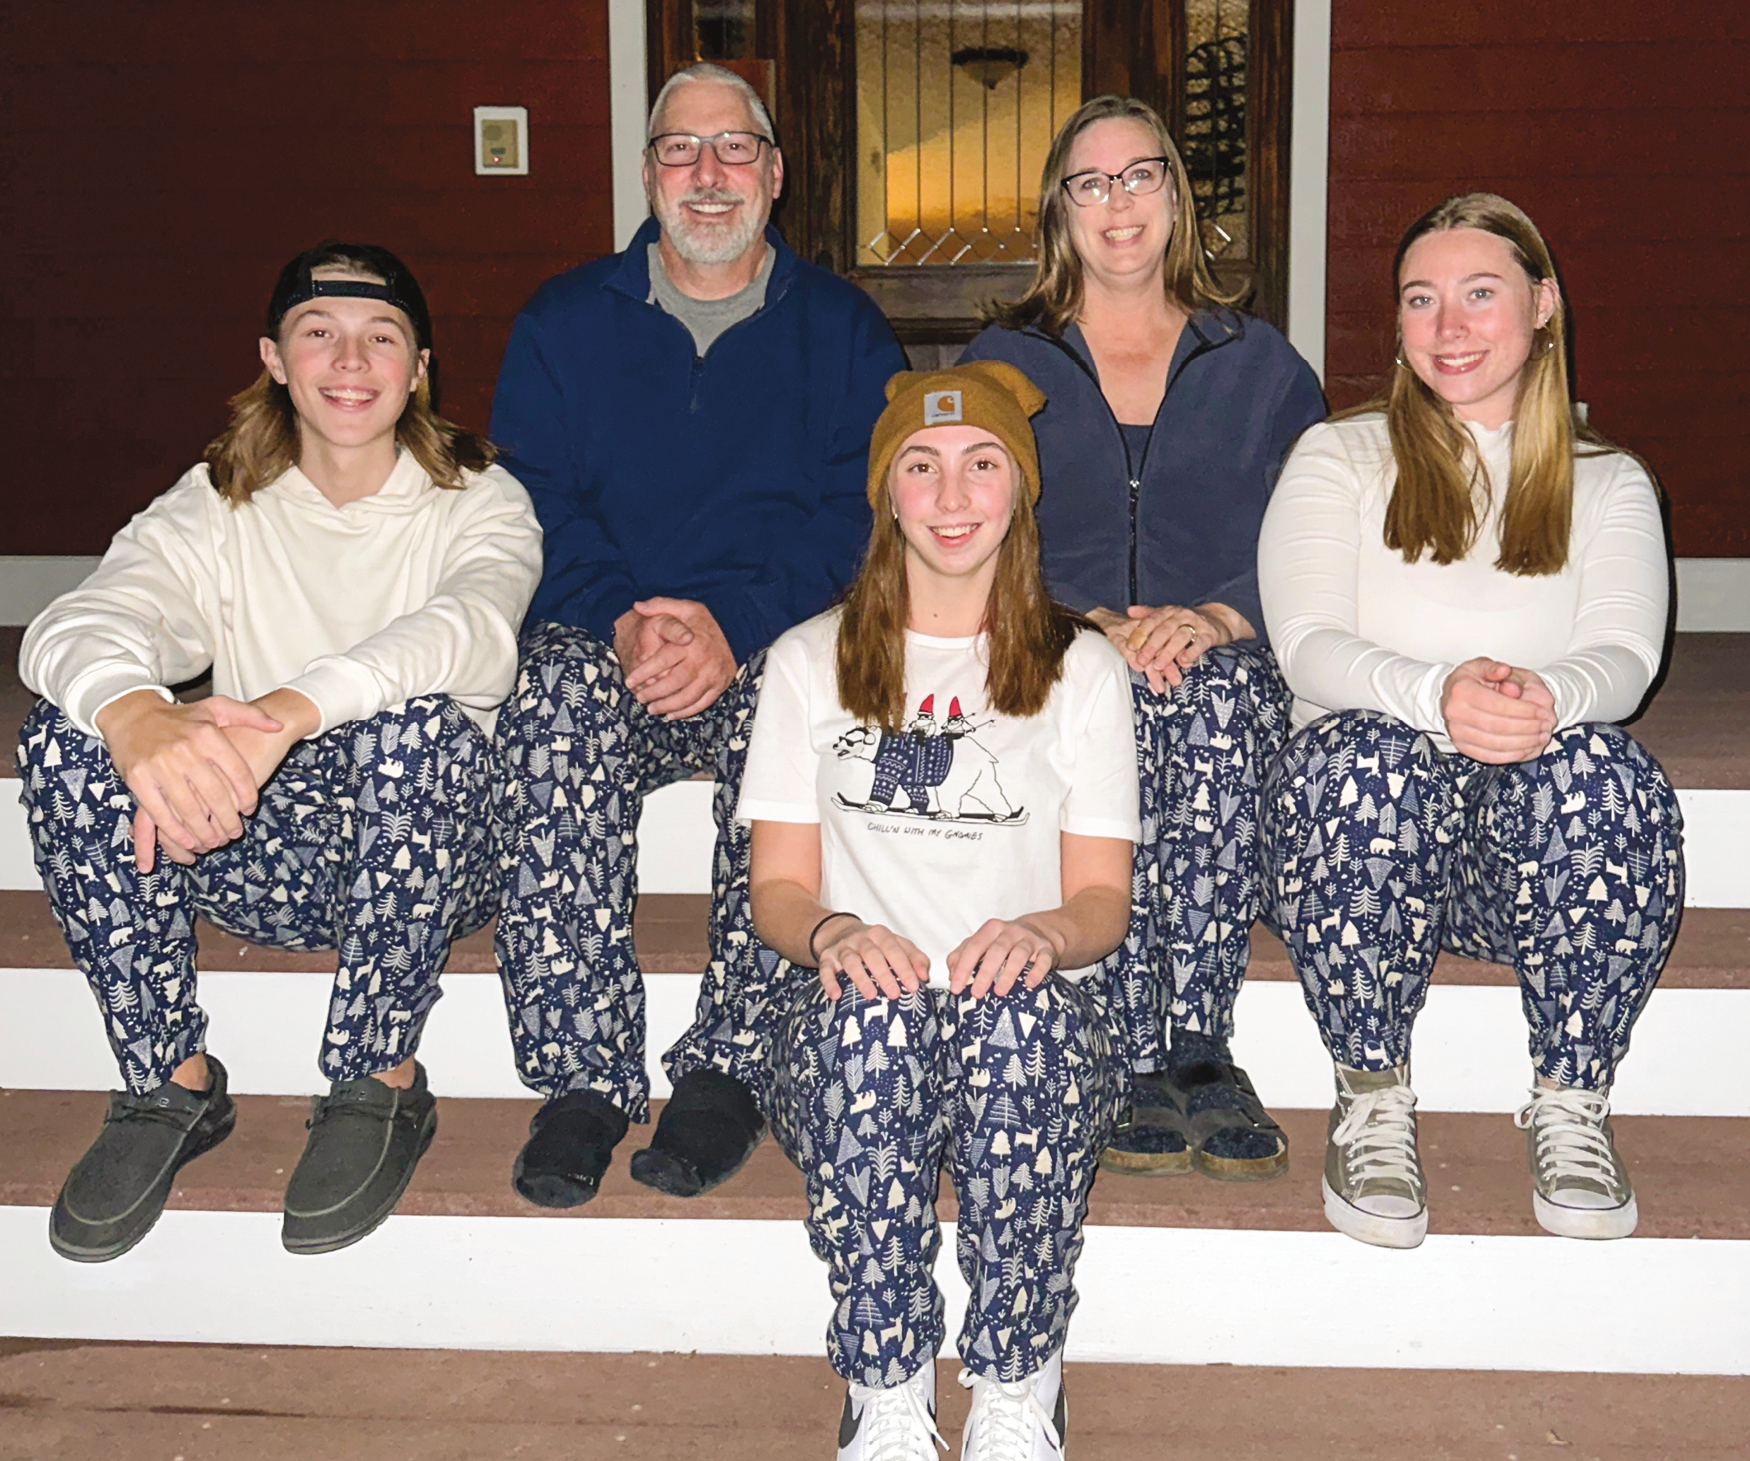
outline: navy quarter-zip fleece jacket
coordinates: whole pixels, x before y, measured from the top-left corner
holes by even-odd
[[[686,326],[651,302],[647,250],[659,231],[651,218],[624,251],[561,274],[542,285],[516,320],[497,383],[489,432],[531,497],[544,532],[545,570],[529,616],[579,627],[611,644],[614,622],[638,599],[661,595],[700,601],[710,609],[740,663],[788,628],[823,610],[853,574],[870,533],[865,464],[872,427],[885,404],[884,383],[906,364],[892,331],[874,303],[853,285],[802,260],[768,227],[776,257],[762,308],[721,335],[700,359]]]
[[[1047,581],[1054,596],[1076,610],[1221,602],[1243,613],[1263,639],[1264,623],[1257,582],[1257,548],[1264,511],[1287,452],[1301,432],[1327,415],[1322,393],[1310,367],[1277,330],[1263,321],[1229,310],[1205,310],[1194,313],[1180,335],[1145,455],[1134,462],[1099,385],[1097,372],[1080,328],[1072,324],[1059,339],[1037,328],[987,327],[968,346],[961,360],[998,359],[1020,367],[1046,395],[1046,405],[1033,419],[1043,483],[1038,512]]]

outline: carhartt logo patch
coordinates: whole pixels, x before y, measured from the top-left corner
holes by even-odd
[[[924,422],[926,426],[947,423],[957,423],[963,421],[962,394],[958,389],[927,394],[924,399]]]

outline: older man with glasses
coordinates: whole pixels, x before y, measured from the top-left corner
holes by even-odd
[[[520,1078],[545,1097],[512,1175],[517,1191],[541,1206],[570,1207],[591,1199],[630,1120],[647,1120],[643,982],[633,945],[637,820],[646,794],[703,771],[718,781],[709,959],[694,1025],[664,1057],[675,1091],[632,1176],[666,1193],[693,1196],[732,1175],[762,1138],[766,1036],[794,974],[754,937],[747,906],[747,834],[732,818],[766,646],[782,631],[820,611],[851,576],[868,533],[865,453],[887,379],[906,362],[880,311],[855,287],[797,258],[768,222],[785,174],[767,111],[753,88],[729,71],[702,63],[671,76],[653,106],[641,170],[652,214],[625,251],[548,280],[517,318],[498,381],[490,433],[531,495],[545,533],[546,569],[524,632],[518,684],[498,723],[509,776],[497,948]]]

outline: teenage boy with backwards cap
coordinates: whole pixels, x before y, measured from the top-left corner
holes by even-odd
[[[531,493],[546,535],[546,568],[523,639],[519,680],[499,726],[509,779],[498,952],[520,1079],[546,1097],[512,1173],[518,1191],[541,1206],[569,1207],[591,1199],[630,1120],[647,1120],[643,982],[632,941],[637,821],[646,794],[703,771],[718,780],[709,959],[694,1025],[664,1057],[675,1091],[632,1176],[669,1194],[694,1195],[729,1177],[761,1140],[770,1000],[794,978],[788,964],[754,938],[746,907],[746,835],[731,818],[766,646],[785,629],[821,610],[851,576],[870,523],[862,483],[870,430],[883,405],[883,384],[905,361],[880,311],[854,287],[796,257],[767,221],[785,174],[766,109],[745,81],[718,67],[697,64],[668,79],[652,110],[642,172],[652,214],[624,252],[560,275],[540,288],[516,322],[499,377],[491,431]]]

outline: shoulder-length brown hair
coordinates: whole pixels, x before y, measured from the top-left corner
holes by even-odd
[[[1222,291],[1208,269],[1192,188],[1182,159],[1161,116],[1141,101],[1108,94],[1089,100],[1068,118],[1052,143],[1043,169],[1035,229],[1036,261],[1034,277],[1025,293],[1013,303],[994,302],[984,311],[987,321],[1016,329],[1034,325],[1056,337],[1078,318],[1083,304],[1083,270],[1069,231],[1068,210],[1073,207],[1063,191],[1068,156],[1078,135],[1094,124],[1111,118],[1138,121],[1154,135],[1157,156],[1166,157],[1173,198],[1173,227],[1163,264],[1163,286],[1167,296],[1187,312],[1235,304],[1245,291]]]
[[[1040,713],[1062,674],[1063,657],[1079,631],[1091,627],[1083,618],[1048,597],[1040,564],[1040,545],[1035,511],[1017,465],[1015,472],[1015,506],[1007,534],[998,551],[997,566],[983,621],[988,645],[986,688],[990,708],[1005,716],[1024,718]],[[899,734],[905,719],[905,632],[910,612],[904,537],[885,501],[876,503],[874,526],[862,565],[844,596],[837,640],[836,672],[840,703],[858,722]]]
[[[300,425],[289,391],[264,367],[255,382],[230,400],[230,421],[204,452],[214,489],[236,509],[257,491],[275,481],[300,460]],[[465,485],[463,471],[481,472],[496,459],[497,449],[483,437],[439,416],[432,401],[431,373],[435,366],[435,354],[410,396],[396,424],[396,445],[411,454],[439,488],[458,489]],[[339,268],[379,284],[386,282],[368,252],[345,244],[321,245],[309,261],[312,268]]]
[[[1545,325],[1535,330],[1531,355],[1521,371],[1515,405],[1509,479],[1500,519],[1497,569],[1522,577],[1559,573],[1567,563],[1572,517],[1574,462],[1577,443],[1605,452],[1616,448],[1574,418],[1569,392],[1564,300],[1558,287],[1555,305]],[[1387,419],[1397,476],[1385,514],[1384,541],[1412,564],[1426,553],[1436,565],[1459,561],[1471,551],[1481,526],[1477,488],[1483,468],[1473,438],[1450,406],[1404,362],[1400,324],[1397,352],[1385,392],[1340,417],[1382,410]],[[1462,228],[1483,230],[1504,240],[1533,287],[1557,278],[1553,259],[1538,229],[1522,210],[1498,194],[1476,193],[1448,198],[1413,223],[1395,251],[1392,273],[1394,296],[1401,287],[1404,259],[1415,242],[1428,234]]]

